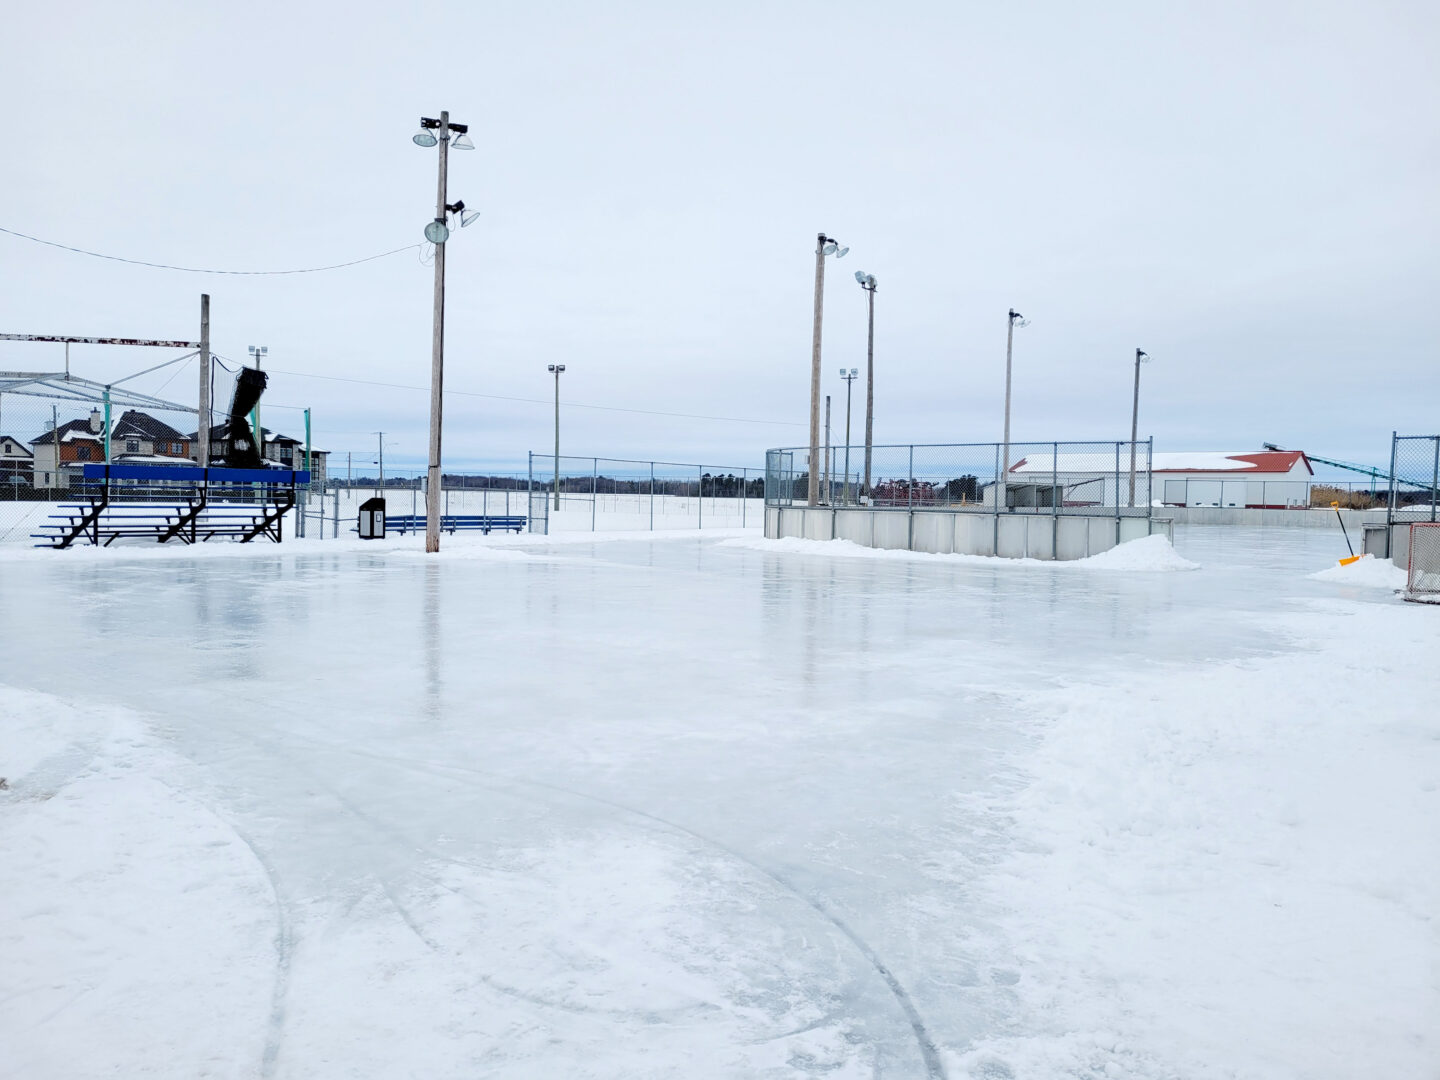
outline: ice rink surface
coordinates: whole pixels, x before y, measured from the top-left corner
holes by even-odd
[[[1198,572],[1148,572],[935,557],[852,558],[827,545],[787,550],[724,534],[447,540],[437,559],[406,543],[290,542],[279,549],[10,551],[0,554],[0,951],[0,1076],[27,1077],[977,1077],[1324,1077],[1440,1075],[1440,709],[1440,610],[1401,603],[1383,586],[1311,578],[1345,552],[1339,537],[1317,530],[1190,529],[1175,544]]]

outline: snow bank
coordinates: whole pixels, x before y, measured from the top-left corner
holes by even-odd
[[[1126,542],[1108,550],[1078,561],[1075,565],[1097,570],[1147,572],[1189,571],[1200,569],[1200,565],[1180,556],[1166,536],[1159,534],[1149,536]]]
[[[1356,562],[1346,565],[1337,565],[1309,575],[1313,579],[1341,584],[1397,590],[1406,588],[1407,576],[1405,571],[1395,566],[1393,561],[1377,559],[1370,555],[1364,555]]]
[[[1199,565],[1180,556],[1165,536],[1157,534],[1128,542],[1088,558],[1071,561],[1040,560],[1027,558],[1015,559],[957,553],[933,553],[894,549],[872,548],[841,539],[826,541],[793,538],[768,539],[757,537],[745,537],[722,541],[721,546],[745,548],[773,553],[788,553],[839,558],[875,559],[893,561],[935,561],[1010,568],[1015,567],[1061,570],[1091,570],[1145,572],[1165,572],[1200,569]]]

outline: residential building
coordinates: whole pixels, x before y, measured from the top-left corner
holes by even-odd
[[[22,440],[9,435],[0,434],[0,497],[3,497],[5,489],[21,486],[28,487],[33,484],[33,454]]]
[[[1144,456],[1139,459],[1135,503],[1143,506],[1147,498],[1155,505],[1202,507],[1283,508],[1308,506],[1313,468],[1303,451],[1233,452],[1155,452],[1147,484]],[[1028,455],[1010,467],[1007,484],[1023,493],[1033,488],[1047,493],[1054,484],[1063,505],[1126,505],[1129,501],[1129,455],[1123,453],[1112,463],[1094,455],[1071,453]],[[1016,505],[1016,493],[1010,492],[1010,503]],[[1043,499],[1034,505],[1053,505]]]
[[[300,470],[305,468],[305,447],[302,441],[262,427],[263,443],[262,458],[285,468]],[[210,434],[210,454],[212,462],[220,460],[230,451],[228,423],[212,426]],[[328,452],[312,447],[310,453],[311,484],[315,487],[323,487],[327,476]],[[197,433],[191,433],[187,438],[194,440]]]

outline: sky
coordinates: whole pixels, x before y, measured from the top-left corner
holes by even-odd
[[[1342,460],[1385,462],[1391,433],[1440,431],[1437,189],[1440,8],[1426,3],[608,4],[30,4],[7,11],[0,227],[105,254],[192,267],[255,271],[317,267],[422,244],[345,270],[280,276],[197,275],[102,261],[0,234],[0,332],[195,338],[201,291],[212,296],[212,348],[233,363],[254,343],[269,347],[265,423],[297,435],[305,405],[324,449],[370,455],[383,429],[389,464],[425,460],[434,276],[421,232],[434,213],[437,154],[410,142],[422,114],[467,122],[477,150],[451,153],[449,195],[482,215],[448,243],[445,461],[450,467],[517,466],[554,444],[551,363],[563,363],[561,448],[574,454],[755,466],[766,448],[807,441],[815,237],[825,231],[852,249],[826,267],[823,372],[839,429],[845,412],[841,367],[856,367],[855,441],[862,427],[867,308],[854,271],[876,275],[875,442],[991,442],[1002,434],[1007,309],[1031,319],[1015,336],[1013,430],[1015,440],[1128,438],[1136,347],[1151,355],[1141,374],[1140,431],[1162,450],[1256,450],[1264,440]],[[71,370],[105,382],[167,358],[156,351],[77,346]],[[58,368],[58,346],[0,342],[0,369]],[[195,397],[195,365],[140,378],[131,385],[188,402]]]

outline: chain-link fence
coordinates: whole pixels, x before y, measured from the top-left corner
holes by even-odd
[[[762,471],[754,468],[611,458],[563,456],[531,452],[527,474],[531,496],[529,507],[531,532],[743,528],[762,523],[764,480]]]
[[[1391,523],[1440,522],[1440,435],[1397,435],[1392,437],[1391,478],[1388,504]]]
[[[940,509],[978,513],[1005,512],[1123,517],[1149,517],[1155,494],[1152,482],[1152,441],[1134,442],[1052,442],[903,445],[874,446],[868,455],[864,446],[832,447],[821,453],[812,477],[808,447],[768,450],[764,497],[768,505],[866,506],[881,509]]]

